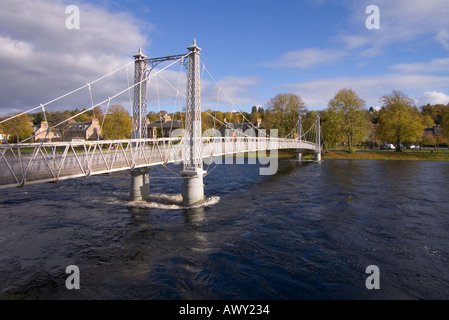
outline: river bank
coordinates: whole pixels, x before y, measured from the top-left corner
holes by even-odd
[[[346,151],[334,151],[324,152],[322,155],[322,159],[340,159],[363,160],[397,160],[430,161],[449,161],[449,153],[445,150],[441,150],[438,152],[432,150],[412,151],[397,152],[393,151],[375,150],[360,150],[355,153],[349,153]],[[296,150],[279,150],[279,159],[292,159],[296,157]],[[313,160],[315,155],[312,154],[304,154],[302,158]]]

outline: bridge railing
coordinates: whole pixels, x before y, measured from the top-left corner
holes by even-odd
[[[161,139],[107,140],[89,141],[83,141],[17,144],[0,145],[0,186],[21,186],[27,183],[32,183],[63,180],[62,179],[108,173],[141,167],[145,167],[169,163],[182,163],[184,138],[163,138]],[[203,137],[201,149],[203,158],[239,153],[278,149],[300,149],[316,151],[317,147],[314,143],[290,139],[282,139],[267,137]]]
[[[284,149],[301,149],[305,150],[316,151],[317,147],[314,143],[295,139],[286,139],[267,137],[203,137],[203,141],[202,150],[203,156],[216,156],[237,153],[252,152],[265,150]]]
[[[180,159],[182,155],[181,138],[167,138],[163,139],[108,140],[38,143],[18,144],[0,145],[0,185],[15,185],[20,186],[26,183],[53,181],[71,177],[90,176],[88,175],[106,173],[169,162],[176,157]]]

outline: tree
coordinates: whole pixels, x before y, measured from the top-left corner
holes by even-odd
[[[442,133],[445,138],[449,139],[449,107],[447,110],[446,108],[442,115],[441,123],[442,127]]]
[[[45,120],[46,119],[44,118],[49,116],[49,112],[46,111],[45,113],[45,117],[43,112],[41,112],[30,114],[31,122],[34,124],[32,125],[39,126],[43,120],[44,122]]]
[[[279,137],[287,136],[295,127],[298,121],[299,116],[304,117],[307,112],[307,108],[305,104],[299,96],[294,94],[279,94],[272,98],[267,105],[267,109],[265,112],[265,127],[268,129],[278,129],[278,133]]]
[[[147,116],[147,119],[148,117],[150,124],[151,122],[160,121],[160,114],[158,113],[156,113],[152,111],[150,111]]]
[[[232,112],[229,112],[229,111],[225,113],[224,118],[226,121],[227,122],[232,122],[233,120],[233,116]]]
[[[211,112],[210,108],[209,110],[201,112],[201,126],[203,131],[214,127],[214,119],[210,116]]]
[[[438,125],[442,124],[442,118],[444,115],[445,111],[447,108],[447,106],[440,104],[432,105],[428,104],[425,106],[421,106],[421,111],[422,115],[431,117],[436,125]]]
[[[91,118],[88,114],[88,110],[87,112],[85,108],[82,110],[76,109],[71,111],[72,115],[73,116],[74,116],[84,111],[85,112],[75,117],[74,120],[76,122],[88,122],[92,119]]]
[[[131,117],[128,112],[123,106],[119,105],[114,105],[109,107],[109,111],[105,116],[104,122],[102,128],[102,136],[107,140],[124,139],[128,139],[131,137],[132,123]]]
[[[337,93],[333,99],[329,101],[329,109],[332,111],[328,114],[333,116],[332,121],[327,123],[327,125],[331,124],[336,127],[334,129],[337,137],[344,137],[345,142],[347,143],[348,151],[352,153],[355,151],[355,146],[362,141],[368,136],[371,124],[367,111],[362,109],[365,105],[365,101],[358,96],[352,89],[342,89]]]
[[[344,141],[344,136],[342,131],[340,128],[340,123],[338,114],[336,108],[327,107],[328,108],[320,112],[321,122],[321,129],[324,140],[325,146],[326,149],[335,147],[340,144]]]
[[[262,119],[262,115],[257,111],[254,111],[256,112],[252,113],[250,120],[253,123],[257,123],[259,119],[260,120]]]
[[[208,109],[210,110],[204,111],[202,113],[202,131],[212,128],[218,129],[221,126],[224,119],[224,115],[223,112],[219,111],[215,111]]]
[[[261,117],[263,121],[265,116],[265,111],[263,107],[259,107],[257,111],[261,114]]]
[[[2,124],[2,129],[4,134],[9,137],[9,141],[14,143],[15,142],[17,143],[23,140],[32,136],[33,132],[32,128],[32,124],[27,114],[23,114],[3,123]]]
[[[253,106],[251,112],[251,114],[253,114],[257,112],[258,112],[258,107],[257,106]]]
[[[65,137],[65,132],[70,124],[70,121],[65,121],[71,117],[72,117],[72,113],[67,110],[63,112],[57,111],[48,113],[47,116],[48,126],[51,127],[56,126],[56,127],[52,129],[55,133],[61,137]]]
[[[101,106],[95,106],[91,112],[92,114],[92,118],[94,117],[100,122],[98,123],[102,123],[104,118],[104,114],[102,109]]]
[[[415,106],[413,100],[406,96],[401,91],[394,90],[391,94],[383,96],[380,100],[383,104],[382,108],[379,113],[379,123],[377,129],[377,135],[382,141],[395,142],[396,144],[396,151],[401,151],[401,144],[405,142],[414,142],[422,138],[424,128],[423,119],[421,115]]]
[[[431,116],[427,114],[423,115],[422,116],[423,125],[426,127],[424,128],[433,128],[435,126],[435,122]]]
[[[312,126],[316,124],[318,113],[319,115],[319,112],[315,110],[310,110],[303,116],[302,117],[302,126],[303,134],[310,131],[309,130],[313,127]],[[316,134],[316,131],[312,131],[314,132],[310,134]]]

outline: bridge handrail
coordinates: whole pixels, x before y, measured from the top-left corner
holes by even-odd
[[[180,138],[168,138],[146,139],[134,139],[112,140],[96,140],[74,141],[50,142],[44,142],[24,143],[0,144],[0,149],[18,148],[37,147],[47,146],[50,147],[76,146],[85,146],[103,144],[109,144],[132,143],[146,143],[151,142],[155,143],[166,142],[180,141],[183,139],[179,137]]]
[[[119,144],[150,143],[165,143],[181,141],[185,138],[179,137],[174,137],[172,138],[161,138],[133,139],[111,140],[96,140],[74,141],[50,142],[19,143],[5,144],[0,144],[0,149],[10,149],[40,147],[59,147],[72,146],[77,147],[99,145]],[[282,143],[291,143],[300,142],[314,147],[317,144],[305,140],[301,140],[284,138],[262,137],[252,137],[247,136],[243,137],[202,137],[202,143],[219,142],[251,142],[266,141]]]

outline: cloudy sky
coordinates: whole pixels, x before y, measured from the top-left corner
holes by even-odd
[[[278,93],[296,93],[303,99],[311,111],[325,108],[329,100],[342,88],[352,88],[365,100],[368,106],[378,106],[380,96],[399,89],[413,99],[418,106],[429,103],[449,103],[449,3],[445,0],[244,0],[96,0],[79,1],[75,0],[0,0],[0,117],[36,107],[88,83],[125,65],[129,65],[103,80],[49,105],[47,111],[81,108],[101,102],[128,87],[128,82],[133,76],[133,58],[140,46],[146,56],[155,57],[186,53],[194,38],[202,49],[203,75],[203,107],[226,110],[236,107],[248,112],[254,104],[263,106]],[[171,111],[184,103],[182,95],[185,90],[185,73],[179,65],[175,65],[151,79],[149,95],[149,109],[156,111],[161,108]],[[366,22],[372,13],[365,13],[369,5],[378,5],[380,29],[367,29]],[[67,20],[72,21],[66,7],[75,4],[80,10],[79,30],[67,28]],[[130,108],[130,95],[126,92],[113,100]]]

